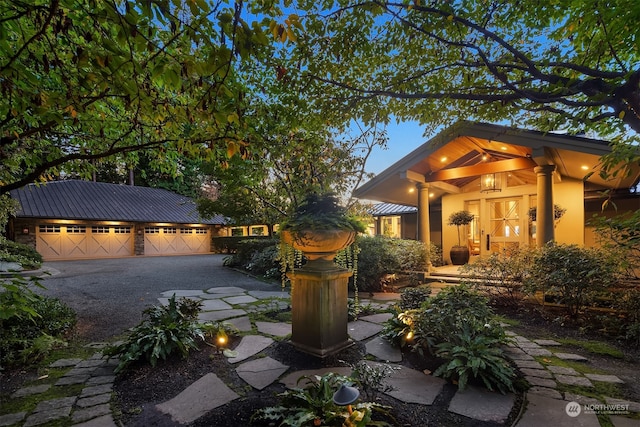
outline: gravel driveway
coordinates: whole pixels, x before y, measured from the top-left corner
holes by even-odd
[[[78,327],[81,338],[92,341],[106,340],[141,322],[143,309],[158,303],[157,299],[163,291],[178,289],[208,289],[214,287],[235,286],[250,290],[279,290],[280,286],[276,284],[268,284],[222,266],[224,255],[195,255],[188,256],[154,257],[46,262],[43,266],[52,271],[53,275],[45,277],[41,282],[47,289],[39,293],[59,298],[78,312]]]

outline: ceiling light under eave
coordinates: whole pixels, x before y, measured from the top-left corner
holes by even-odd
[[[582,165],[581,168],[582,170],[586,171],[590,169],[589,166],[586,165]]]

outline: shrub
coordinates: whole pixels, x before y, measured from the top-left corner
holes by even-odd
[[[628,341],[637,347],[640,346],[640,288],[631,288],[626,290],[625,290],[621,297],[616,298],[616,309],[620,310],[623,314],[622,321],[622,338]]]
[[[528,248],[520,248],[504,253],[494,253],[486,258],[481,258],[474,262],[463,266],[461,271],[468,276],[470,284],[477,289],[487,293],[495,303],[511,306],[516,306],[521,303],[525,295],[523,288],[523,282],[528,276],[533,263],[534,251]]]
[[[416,344],[419,351],[427,350],[434,355],[436,344],[447,341],[452,336],[460,332],[465,324],[470,322],[476,325],[484,325],[493,323],[494,314],[488,304],[488,299],[465,285],[446,287],[436,296],[432,298],[422,306],[417,317],[414,322],[414,332]],[[502,328],[494,328],[486,331],[497,333]]]
[[[108,356],[119,356],[120,362],[114,372],[118,372],[128,367],[132,363],[144,359],[154,367],[160,359],[166,360],[172,354],[179,353],[183,358],[187,356],[190,350],[198,348],[197,339],[204,340],[205,336],[196,319],[202,303],[186,298],[176,301],[175,295],[170,298],[167,306],[154,306],[146,309],[142,312],[147,318],[138,325],[130,329],[130,333],[126,341],[118,345],[105,349],[104,354]]]
[[[422,355],[428,352],[444,359],[445,363],[437,368],[434,374],[458,380],[459,388],[464,389],[470,379],[481,381],[491,390],[496,389],[502,392],[512,390],[514,373],[503,354],[501,347],[509,342],[504,330],[496,320],[491,308],[487,304],[487,299],[465,285],[446,287],[435,297],[427,300],[417,309],[412,309],[398,313],[384,324],[383,336],[397,345],[403,345],[413,340],[412,349]]]
[[[277,245],[271,245],[265,247],[261,250],[254,253],[249,262],[243,267],[254,274],[262,276],[276,278],[280,276],[280,266],[278,258],[279,255]]]
[[[20,264],[23,268],[28,270],[32,269],[36,269],[40,267],[43,261],[42,257],[35,249],[30,246],[12,241],[0,236],[0,260],[8,262],[15,262]]]
[[[412,288],[406,288],[401,291],[400,300],[399,306],[401,310],[417,309],[420,308],[423,303],[428,300],[431,293],[430,285],[425,285],[427,286],[423,286]]]
[[[602,244],[605,248],[614,250],[622,253],[621,259],[627,275],[633,278],[637,278],[640,274],[640,209],[630,213],[619,215],[609,218],[595,214],[588,224],[595,226],[595,230],[600,238]]]
[[[37,286],[42,287],[37,280],[30,282],[23,278],[16,277],[10,281],[0,283],[0,307],[0,331],[0,366],[23,364],[36,361],[45,356],[50,350],[65,344],[63,338],[72,330],[76,323],[76,313],[58,299],[38,295],[29,286]]]
[[[242,240],[237,241],[235,247],[235,253],[225,259],[225,265],[233,267],[244,268],[250,264],[255,254],[260,252],[269,247],[275,247],[278,243],[278,239],[268,238],[242,238]]]
[[[533,265],[525,284],[530,292],[540,291],[544,295],[549,293],[557,295],[560,303],[564,304],[569,315],[576,318],[582,309],[593,301],[596,296],[604,291],[614,282],[619,271],[618,262],[604,250],[596,248],[585,248],[574,245],[558,244],[550,242],[537,252],[533,259]]]
[[[376,292],[383,290],[386,277],[391,274],[396,274],[408,271],[425,271],[429,255],[423,243],[415,240],[405,240],[380,236],[363,236],[358,239],[358,246],[360,250],[358,257],[358,269],[357,280],[358,288],[363,291]]]

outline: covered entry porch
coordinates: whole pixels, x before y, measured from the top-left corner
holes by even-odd
[[[600,157],[610,152],[608,142],[577,136],[537,132],[481,123],[460,122],[431,139],[354,191],[356,198],[416,207],[416,238],[429,244],[437,233],[441,233],[443,254],[446,262],[450,262],[448,254],[451,247],[458,244],[457,228],[447,225],[449,214],[465,209],[473,214],[474,220],[464,231],[462,245],[469,245],[470,252],[476,256],[485,256],[512,246],[541,246],[552,240],[583,245],[585,241],[585,193],[608,189],[627,189],[637,182],[640,172],[638,165],[627,165],[629,174],[618,174],[615,179],[605,179],[599,175]],[[561,222],[557,223],[553,213],[555,203],[566,210]],[[432,205],[441,205],[441,212],[433,216]],[[439,219],[440,224],[430,224],[434,217]],[[536,221],[531,221],[532,212]]]

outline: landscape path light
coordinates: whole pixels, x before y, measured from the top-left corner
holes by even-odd
[[[333,401],[336,405],[341,406],[346,406],[350,415],[353,411],[351,405],[358,399],[360,392],[356,387],[349,386],[342,384],[338,390],[334,393],[333,397]]]

